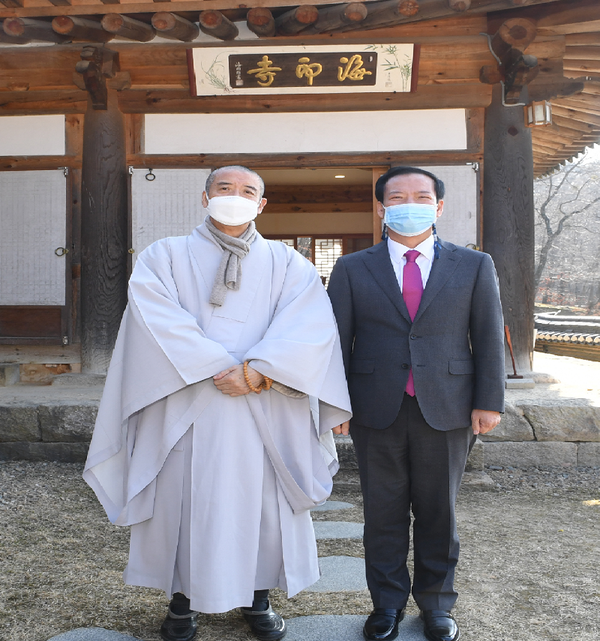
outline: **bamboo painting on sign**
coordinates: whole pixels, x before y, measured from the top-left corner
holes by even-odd
[[[416,90],[419,45],[390,43],[352,46],[344,45],[324,45],[284,47],[195,48],[188,50],[188,62],[190,74],[190,89],[193,96],[267,94],[386,92],[408,92]]]

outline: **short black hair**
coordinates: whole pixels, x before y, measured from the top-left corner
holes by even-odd
[[[385,190],[385,186],[390,179],[398,175],[417,174],[425,175],[434,181],[436,198],[438,202],[443,199],[445,192],[445,186],[441,179],[440,179],[429,171],[417,167],[403,166],[396,166],[391,168],[377,180],[375,188],[375,196],[378,202],[384,203],[383,202]]]

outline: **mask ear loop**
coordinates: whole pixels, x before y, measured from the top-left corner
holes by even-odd
[[[439,257],[439,249],[441,245],[440,245],[438,237],[435,222],[432,226],[432,230],[434,239],[434,259],[438,259]]]

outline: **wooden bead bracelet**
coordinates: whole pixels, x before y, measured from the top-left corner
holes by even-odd
[[[248,372],[248,361],[244,361],[243,368],[244,377],[245,381],[252,392],[259,394],[264,389],[268,391],[271,387],[274,380],[270,378],[263,375],[264,379],[258,387],[256,387],[251,383]]]

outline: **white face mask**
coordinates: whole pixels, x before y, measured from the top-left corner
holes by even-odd
[[[209,198],[206,210],[211,218],[225,225],[232,226],[238,226],[249,222],[256,218],[258,211],[259,203],[239,196],[221,196]]]

